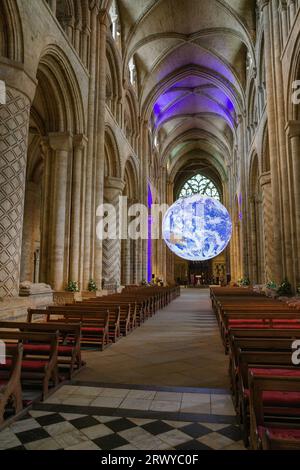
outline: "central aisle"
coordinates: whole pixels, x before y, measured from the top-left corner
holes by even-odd
[[[184,289],[180,297],[131,334],[103,352],[84,353],[89,365],[70,384],[61,386],[43,402],[35,403],[23,418],[0,432],[0,449],[46,450],[55,449],[78,450],[238,450],[244,449],[230,393],[220,388],[228,388],[227,377],[227,359],[222,348],[215,319],[211,310],[208,291]]]
[[[181,296],[159,312],[127,337],[121,340],[104,351],[86,352],[83,357],[87,362],[87,366],[75,379],[83,381],[94,381],[106,383],[136,384],[147,385],[187,387],[229,388],[229,384],[227,372],[228,360],[224,353],[216,320],[211,308],[208,289],[181,289]]]

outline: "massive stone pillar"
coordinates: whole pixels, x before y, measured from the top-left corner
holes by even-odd
[[[293,217],[293,221],[294,257],[294,269],[296,274],[296,278],[295,280],[298,287],[300,284],[300,183],[300,121],[289,121],[287,125],[286,129],[290,142],[290,155],[292,171],[291,186],[291,192],[293,196],[292,203]]]
[[[20,281],[27,281],[34,282],[35,274],[35,266],[34,259],[36,247],[36,243],[39,242],[40,220],[40,211],[41,207],[40,200],[41,197],[39,185],[31,181],[26,181],[26,189],[24,211],[23,236],[22,241],[22,249],[20,279]]]
[[[128,226],[130,222],[127,211],[122,214],[122,224],[123,222],[123,217],[126,217],[127,227],[127,231],[123,229],[123,237],[121,244],[121,252],[122,250],[121,257],[121,279],[122,285],[127,285],[133,283],[134,276],[133,273],[134,262],[134,258],[132,250],[132,242],[134,241],[128,235]],[[132,201],[127,199],[127,210],[132,205]],[[126,234],[128,237],[125,238]]]
[[[274,77],[276,89],[275,102],[277,109],[276,122],[277,126],[278,146],[278,151],[280,178],[280,182],[279,191],[281,192],[282,208],[281,220],[284,246],[283,245],[284,255],[283,261],[284,273],[294,285],[295,281],[295,276],[293,264],[292,242],[291,229],[290,195],[289,178],[290,169],[287,155],[285,125],[285,104],[284,91],[283,74],[281,57],[282,49],[280,39],[279,12],[278,0],[271,1],[272,10],[273,36]]]
[[[52,194],[51,229],[52,234],[51,241],[51,250],[49,254],[48,260],[51,266],[50,276],[52,288],[58,291],[63,290],[68,279],[65,267],[67,259],[66,242],[67,230],[66,232],[67,214],[67,195],[69,179],[68,177],[70,166],[70,160],[69,156],[72,149],[72,136],[68,133],[51,133],[49,136],[49,142],[53,152],[52,156],[53,160],[53,171],[52,175],[53,179]]]
[[[174,283],[175,278],[174,267],[174,260],[175,256],[167,246],[166,248],[166,263],[167,267],[166,272],[166,281],[169,285],[170,284]],[[167,180],[166,187],[166,199],[167,203],[169,206],[173,204],[174,198],[174,185],[173,181]]]
[[[258,281],[258,275],[257,256],[256,229],[256,223],[255,202],[255,198],[251,197],[249,202],[250,204],[250,234],[251,246],[250,269],[250,273],[251,281],[255,283],[259,282]]]
[[[131,272],[130,270],[132,261],[131,258],[131,239],[128,237],[127,239],[123,239],[122,241],[122,245],[121,266],[121,281],[122,285],[127,285],[131,283]]]
[[[87,285],[92,275],[93,241],[92,235],[95,233],[93,223],[93,212],[94,208],[93,203],[93,184],[94,164],[95,142],[95,113],[96,91],[96,69],[97,47],[97,20],[98,10],[96,6],[92,9],[90,23],[91,27],[90,42],[90,52],[88,60],[89,64],[90,79],[89,84],[88,106],[87,115],[88,119],[87,130],[88,143],[87,144],[87,155],[85,173],[85,215],[84,238],[84,250],[83,273],[83,285]]]
[[[140,170],[140,193],[139,202],[143,204],[148,205],[148,165],[148,160],[149,150],[148,146],[149,138],[148,140],[149,135],[148,122],[144,121],[141,123],[140,154],[141,161]],[[139,253],[142,272],[141,273],[141,279],[147,279],[148,275],[148,260],[147,256],[148,252],[148,240],[140,240],[138,245],[140,249],[139,248]]]
[[[273,232],[272,204],[272,196],[271,179],[270,172],[266,172],[260,176],[260,183],[262,194],[262,207],[263,229],[264,258],[265,262],[264,267],[265,278],[266,282],[273,280],[272,266],[273,262],[272,258],[273,254],[273,250],[272,243],[269,241],[272,240]]]
[[[51,196],[51,170],[52,164],[51,153],[51,149],[49,145],[49,138],[44,138],[41,143],[41,154],[44,162],[43,171],[41,202],[42,211],[41,212],[41,236],[40,259],[40,282],[46,283],[50,282],[50,272],[48,258],[50,249],[51,235],[50,231],[51,223],[50,219],[51,209],[51,204],[49,203]]]
[[[109,203],[114,207],[116,216],[116,231],[115,238],[107,238],[102,241],[103,256],[101,257],[103,263],[102,270],[102,274],[105,284],[106,285],[110,284],[116,285],[120,285],[121,281],[121,241],[120,236],[119,213],[119,198],[122,194],[124,187],[124,182],[118,178],[108,177],[105,182],[104,197],[105,203]]]
[[[99,16],[98,49],[97,82],[96,129],[96,140],[95,165],[94,167],[95,175],[94,183],[95,193],[94,219],[96,215],[97,207],[103,202],[104,182],[105,143],[105,120],[106,98],[106,43],[108,23],[108,16],[106,12],[101,12]],[[94,236],[94,249],[93,266],[94,278],[97,285],[101,285],[102,279],[102,258],[103,254],[102,249],[102,241],[95,236],[95,228],[93,228]],[[118,283],[120,283],[120,272],[118,275]],[[119,250],[119,256],[121,253]]]
[[[277,141],[276,114],[276,96],[274,90],[274,73],[275,75],[273,60],[273,46],[272,39],[273,35],[271,13],[269,0],[261,0],[260,3],[263,15],[264,32],[265,42],[266,74],[267,109],[268,119],[270,158],[272,197],[272,212],[273,226],[272,239],[268,240],[272,248],[272,260],[271,275],[273,280],[277,283],[281,282],[283,270],[283,259],[284,255],[282,249],[283,243],[281,223],[277,222],[281,220],[282,208],[280,198],[279,175],[279,161]]]
[[[85,185],[85,181],[84,177],[86,164],[85,159],[85,152],[87,139],[82,135],[74,136],[73,172],[72,170],[72,199],[71,222],[70,245],[70,279],[79,282],[82,289],[84,290],[88,287],[82,284],[82,270],[84,223]]]
[[[24,94],[14,88],[7,86],[6,92],[6,105],[0,105],[0,227],[0,297],[10,296],[14,296],[18,295],[20,275],[20,263],[22,240],[23,214],[24,205],[27,145],[29,124],[30,102],[29,98]]]

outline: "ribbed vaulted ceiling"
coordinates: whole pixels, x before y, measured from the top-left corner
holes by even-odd
[[[137,66],[140,106],[141,115],[146,119],[150,118],[154,134],[158,135],[160,146],[160,154],[166,158],[175,158],[189,148],[205,149],[208,153],[221,155],[224,160],[229,159],[232,154],[237,118],[244,111],[244,94],[247,58],[253,61],[253,43],[255,27],[255,0],[120,0],[119,5],[126,64],[133,57]]]

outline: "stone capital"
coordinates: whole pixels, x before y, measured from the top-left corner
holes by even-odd
[[[286,132],[289,138],[297,137],[300,137],[300,121],[296,120],[290,120],[292,121],[288,121],[285,127]]]
[[[49,144],[52,149],[56,151],[68,151],[72,150],[73,144],[73,137],[71,133],[67,132],[68,133],[62,133],[58,132],[56,133],[49,133]]]
[[[82,134],[77,134],[79,135],[75,135],[73,139],[74,148],[77,149],[81,149],[81,150],[85,148],[88,142],[88,140],[86,136]]]
[[[259,179],[261,187],[271,183],[271,176],[270,172],[266,172],[262,174],[261,175]]]
[[[11,88],[17,90],[21,94],[26,96],[31,103],[34,98],[36,90],[37,84],[37,80],[30,77],[25,71],[23,65],[15,62],[13,62],[1,56],[0,61],[0,80],[4,81],[7,88]]]
[[[104,184],[105,190],[108,190],[118,192],[121,194],[122,193],[125,186],[125,184],[123,180],[119,178],[115,177],[105,177],[104,180]]]

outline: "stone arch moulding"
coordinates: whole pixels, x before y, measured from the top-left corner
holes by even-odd
[[[287,73],[288,81],[287,79],[286,97],[285,101],[286,105],[286,111],[287,121],[294,120],[299,120],[300,116],[299,109],[299,104],[293,104],[292,96],[295,90],[293,87],[293,83],[298,80],[300,80],[300,34],[299,34],[296,41],[292,52],[289,60],[290,68]],[[299,88],[297,86],[297,91]],[[299,92],[298,95],[299,98]]]
[[[37,77],[39,83],[46,83],[47,85],[44,90],[47,96],[50,90],[54,99],[55,97],[56,109],[53,108],[48,117],[52,116],[54,129],[51,129],[51,131],[73,132],[75,134],[85,134],[86,128],[86,122],[82,97],[75,73],[70,63],[62,50],[58,47],[54,45],[49,45],[43,50],[38,64]],[[55,106],[55,104],[47,100],[48,106]]]
[[[105,129],[105,177],[112,177],[121,178],[122,174],[122,168],[119,147],[113,131],[110,126],[106,126]]]
[[[123,170],[123,179],[125,183],[125,189],[127,197],[131,199],[132,200],[137,198],[138,196],[138,170],[134,160],[131,156],[127,158],[124,169]]]
[[[12,60],[16,62],[24,63],[24,50],[23,31],[22,24],[17,3],[15,0],[1,0],[0,5],[0,25],[3,29],[4,33],[4,40],[2,45],[0,42],[0,54],[8,59]]]

